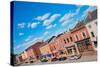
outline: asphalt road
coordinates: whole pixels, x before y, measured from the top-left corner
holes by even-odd
[[[37,65],[50,64],[55,64],[68,63],[72,63],[83,62],[96,61],[97,61],[97,52],[86,52],[84,53],[83,53],[81,58],[76,60],[73,60],[67,59],[63,61],[58,61],[52,62],[48,61],[50,62],[43,62],[37,61],[39,62],[31,63],[32,64],[28,63],[27,64],[25,63],[21,64],[21,66],[32,65]]]

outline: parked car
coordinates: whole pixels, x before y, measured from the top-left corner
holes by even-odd
[[[59,59],[55,57],[50,60],[52,61],[57,61]]]
[[[29,59],[25,60],[26,65],[27,64],[36,62],[37,61],[33,58],[27,58]]]
[[[81,58],[81,55],[76,55],[68,57],[69,60],[76,60]]]
[[[34,63],[36,61],[32,61],[31,59],[30,63]]]
[[[30,63],[26,61],[25,63]]]
[[[49,61],[45,58],[41,58],[40,61],[42,62],[46,62]]]
[[[57,60],[62,61],[67,59],[67,57],[61,57]]]

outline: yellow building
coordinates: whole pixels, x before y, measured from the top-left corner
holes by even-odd
[[[28,57],[27,52],[25,50],[21,55],[23,60],[27,59]]]
[[[49,45],[48,44],[40,48],[41,56],[46,56],[46,58],[50,57],[49,54],[50,56],[51,52]]]

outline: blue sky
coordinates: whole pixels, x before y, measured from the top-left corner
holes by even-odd
[[[68,30],[72,28],[78,23],[76,22],[85,18],[88,11],[91,11],[95,9],[97,7],[93,6],[81,5],[61,4],[51,4],[45,3],[23,2],[16,1],[15,3],[14,1],[14,11],[13,18],[14,16],[13,25],[13,34],[14,52],[16,54],[18,54],[24,51],[24,50],[38,41],[44,40],[44,41],[48,39],[54,35],[56,36],[61,33],[65,31],[70,31]]]

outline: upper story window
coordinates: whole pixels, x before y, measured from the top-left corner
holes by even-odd
[[[71,43],[73,41],[72,37],[70,37]]]
[[[54,51],[56,49],[55,45],[54,47]]]
[[[79,40],[78,36],[76,34],[76,39]]]
[[[69,44],[69,39],[67,37],[67,41]]]
[[[88,25],[89,28],[91,28],[91,25]]]
[[[97,22],[94,23],[97,25]]]
[[[64,42],[66,45],[66,40],[64,38]]]
[[[85,39],[86,37],[86,35],[83,31],[82,34]]]
[[[94,32],[91,32],[92,37],[95,37]]]

